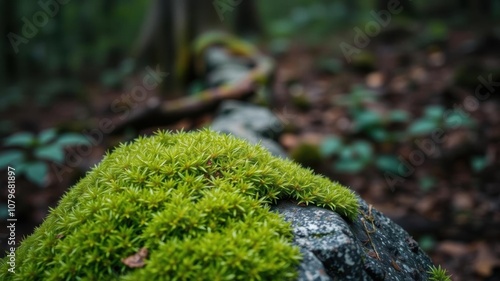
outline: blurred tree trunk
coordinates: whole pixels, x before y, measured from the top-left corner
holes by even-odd
[[[162,92],[166,92],[169,97],[174,97],[179,96],[187,81],[188,77],[190,44],[197,35],[209,29],[222,29],[222,25],[212,4],[212,1],[200,0],[153,0],[150,9],[143,27],[136,51],[136,55],[141,59],[145,59],[146,63],[155,70],[157,66],[163,72],[169,73],[169,77],[162,82],[161,88]]]
[[[226,31],[230,28],[226,23],[232,22],[226,19],[234,18],[234,28],[238,33],[249,34],[258,30],[257,12],[254,1],[240,1],[236,6],[231,6],[232,1],[186,0],[153,0],[146,18],[141,34],[135,49],[135,54],[139,59],[144,60],[152,69],[157,67],[162,71],[170,74],[161,84],[161,91],[171,98],[180,96],[188,81],[192,78],[191,59],[190,53],[192,48],[192,42],[196,37],[204,32],[212,30]]]

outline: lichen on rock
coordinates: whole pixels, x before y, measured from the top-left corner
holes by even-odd
[[[291,244],[292,234],[290,224],[268,207],[282,199],[292,199],[303,204],[312,204],[333,210],[348,219],[354,219],[358,213],[358,201],[352,191],[290,161],[273,156],[261,146],[208,130],[196,132],[158,132],[155,136],[140,138],[130,144],[123,144],[105,156],[101,163],[69,190],[39,228],[22,242],[16,253],[16,274],[9,273],[6,258],[1,261],[0,280],[7,280],[151,280],[292,280],[297,277],[297,267],[301,259],[299,249]],[[141,260],[134,266],[127,262],[127,258],[139,253]]]

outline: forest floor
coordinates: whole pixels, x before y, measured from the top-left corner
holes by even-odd
[[[500,81],[499,39],[484,33],[455,32],[447,40],[422,49],[414,46],[410,38],[393,41],[382,37],[353,57],[352,63],[346,63],[342,57],[329,51],[332,45],[338,46],[338,42],[331,42],[323,46],[309,47],[293,44],[284,51],[272,52],[277,62],[276,74],[268,92],[272,94],[271,110],[285,123],[285,132],[276,139],[296,160],[355,190],[369,203],[404,227],[430,255],[436,264],[440,264],[453,275],[453,280],[500,280],[500,139]],[[123,91],[110,90],[96,83],[86,86],[86,102],[68,97],[52,102],[50,106],[40,107],[34,102],[27,102],[20,108],[8,109],[1,113],[2,120],[9,119],[17,129],[34,131],[52,127],[79,131],[95,128],[99,121],[113,116],[109,104],[123,97]],[[22,178],[18,179],[19,236],[30,234],[48,213],[48,206],[55,206],[60,197],[88,168],[99,162],[106,150],[132,135],[111,136],[103,134],[102,139],[84,158],[75,160],[75,168],[63,171],[51,168],[46,187],[40,188]],[[184,119],[174,124],[164,124],[166,129],[195,129],[210,123],[214,113],[207,113],[201,117]],[[139,81],[137,77],[129,82]]]

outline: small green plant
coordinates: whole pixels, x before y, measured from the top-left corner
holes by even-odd
[[[487,157],[483,155],[484,156],[476,156],[471,159],[471,166],[474,172],[480,172],[484,170],[488,165],[488,159]]]
[[[474,120],[467,116],[465,112],[461,110],[446,110],[441,106],[432,105],[425,108],[424,113],[422,117],[416,120],[409,126],[408,131],[409,136],[421,136],[426,135],[430,133],[439,128],[446,129],[454,129],[464,127],[470,127],[474,124]]]
[[[16,252],[15,274],[8,272],[8,258],[0,259],[0,280],[191,280],[296,280],[296,270],[301,258],[299,249],[291,244],[292,230],[289,223],[276,213],[270,211],[269,205],[281,199],[292,199],[304,204],[313,204],[331,209],[351,220],[358,216],[358,200],[352,191],[288,160],[272,156],[265,148],[234,137],[207,130],[180,133],[158,132],[155,136],[138,139],[134,142],[122,145],[109,154],[79,182],[69,190],[39,228],[22,242]]]
[[[338,172],[355,173],[362,170],[373,161],[373,147],[369,142],[360,140],[355,141],[351,143],[344,143],[338,136],[332,135],[326,138],[325,138],[320,147],[320,152],[323,157],[335,157],[335,162],[333,166],[334,170]]]
[[[419,185],[421,190],[426,192],[431,190],[432,188],[436,186],[437,182],[436,178],[432,176],[427,176],[429,175],[425,176],[424,176],[419,179]]]
[[[393,155],[385,153],[379,155],[375,154],[373,147],[373,143],[378,143],[384,145],[393,145],[404,138],[404,131],[399,128],[406,124],[410,118],[410,114],[403,110],[394,109],[382,112],[367,109],[367,104],[377,102],[377,98],[376,93],[360,85],[355,85],[350,93],[335,99],[333,102],[337,105],[345,107],[351,116],[353,124],[352,129],[353,138],[361,138],[368,139],[372,142],[364,140],[355,140],[349,143],[345,143],[339,136],[332,136],[325,138],[321,146],[321,154],[325,157],[335,156],[334,169],[339,172],[345,172],[354,173],[359,172],[371,165],[375,165],[379,170],[397,173],[397,169],[399,165],[399,160]]]
[[[47,129],[36,136],[29,132],[23,132],[17,133],[6,138],[2,144],[9,149],[0,154],[0,169],[10,166],[14,167],[18,175],[24,174],[28,180],[41,186],[44,185],[46,175],[48,174],[48,166],[47,161],[58,163],[62,163],[65,157],[64,148],[68,146],[72,146],[80,144],[88,144],[88,140],[82,135],[71,133],[57,134],[56,129]]]
[[[332,135],[325,138],[321,144],[320,149],[321,156],[325,158],[333,157],[334,159],[333,169],[338,172],[343,173],[357,173],[374,164],[380,171],[390,171],[394,173],[398,172],[399,161],[395,156],[388,154],[384,154],[376,155],[374,151],[371,143],[363,140],[357,140],[350,143],[344,143],[340,137]]]
[[[451,281],[451,275],[448,274],[446,270],[441,267],[440,265],[436,267],[437,266],[431,265],[433,266],[430,266],[428,271],[426,272],[430,275],[429,278],[430,281]]]
[[[399,124],[404,124],[408,122],[410,118],[409,113],[403,110],[394,109],[383,113],[376,111],[370,110],[367,108],[367,104],[377,102],[377,97],[375,92],[367,89],[360,85],[356,85],[349,94],[337,98],[333,101],[336,105],[345,106],[353,120],[353,133],[365,135],[376,142],[395,142],[401,139],[404,134],[402,131],[391,129]]]

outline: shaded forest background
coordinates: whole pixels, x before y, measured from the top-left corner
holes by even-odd
[[[265,104],[285,122],[285,132],[276,138],[293,159],[357,191],[366,200],[408,230],[437,263],[448,269],[456,280],[500,280],[500,144],[500,1],[350,1],[334,0],[312,1],[299,0],[257,1],[148,0],[132,1],[20,1],[0,2],[0,27],[3,40],[0,44],[0,169],[14,162],[21,171],[17,179],[16,212],[19,222],[18,239],[32,232],[65,191],[99,161],[107,150],[140,134],[148,134],[159,127],[169,129],[195,129],[209,124],[214,112],[210,111],[176,120],[154,120],[160,125],[152,127],[130,127],[118,133],[108,132],[102,120],[114,120],[121,112],[112,106],[120,103],[154,71],[164,73],[157,86],[147,90],[148,100],[128,104],[131,111],[196,93],[205,86],[191,69],[195,61],[193,42],[197,36],[214,29],[226,31],[250,42],[276,61],[276,68],[264,93],[272,101]],[[78,157],[77,146],[88,141],[88,135],[95,141],[83,157]],[[3,225],[8,215],[6,201],[2,199],[0,215]],[[2,244],[5,248],[5,229],[2,225]],[[2,189],[2,198],[6,198],[8,192]],[[0,181],[6,183],[6,175]]]

